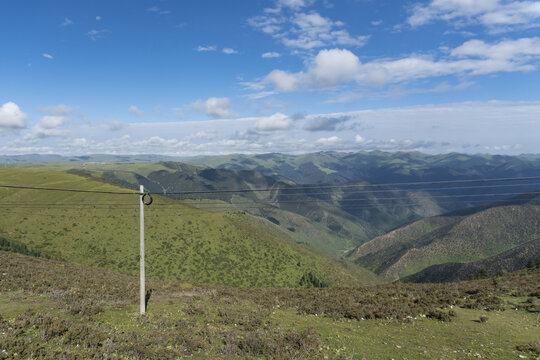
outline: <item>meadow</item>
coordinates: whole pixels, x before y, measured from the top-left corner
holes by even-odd
[[[479,358],[489,359],[538,358],[540,333],[540,268],[529,269],[496,278],[443,284],[391,284],[346,288],[304,289],[252,289],[154,280],[150,279],[147,286],[154,289],[146,315],[138,314],[138,278],[102,269],[0,251],[0,359],[7,359],[150,359],[218,358],[223,359],[391,359],[456,359]]]

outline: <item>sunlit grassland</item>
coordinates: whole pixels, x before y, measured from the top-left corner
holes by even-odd
[[[379,281],[375,275],[359,267],[341,262],[298,245],[285,236],[253,220],[251,216],[242,213],[228,214],[217,214],[206,212],[178,201],[156,196],[153,204],[145,209],[147,276],[162,279],[257,287],[273,286],[292,287],[309,285],[301,280],[311,275],[327,285],[349,285]],[[22,243],[28,247],[57,259],[116,270],[130,274],[138,274],[139,236],[139,200],[137,194],[119,195],[9,189],[0,189],[2,212],[0,219],[0,237]],[[130,190],[81,176],[55,171],[24,169],[0,169],[1,184],[129,192]]]

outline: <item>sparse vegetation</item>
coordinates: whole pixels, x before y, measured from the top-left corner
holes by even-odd
[[[467,357],[477,353],[486,358],[505,359],[521,354],[534,354],[539,327],[537,315],[526,310],[536,302],[540,293],[540,272],[536,269],[502,275],[500,286],[494,289],[489,279],[446,284],[388,284],[356,288],[290,289],[249,289],[148,280],[148,286],[154,289],[149,312],[144,316],[137,315],[137,278],[101,269],[31,257],[0,251],[0,351],[0,359],[37,358],[47,359],[104,357],[109,358],[255,358],[279,359],[302,358],[362,358],[379,359],[391,357],[438,359],[445,355]],[[481,316],[489,316],[489,320],[480,326]],[[507,335],[503,337],[497,336],[503,329]],[[496,310],[493,306],[494,301],[500,306]]]

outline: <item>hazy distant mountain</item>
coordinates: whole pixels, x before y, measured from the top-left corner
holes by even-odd
[[[40,154],[27,154],[23,155],[0,155],[0,164],[15,164],[38,163],[123,163],[138,162],[171,161],[179,160],[182,158],[170,156],[149,154],[127,155],[119,155],[97,154],[78,156],[68,156]]]
[[[463,179],[523,177],[540,175],[540,158],[533,157],[529,158],[513,156],[491,155],[469,155],[457,153],[453,153],[438,155],[429,155],[417,152],[398,152],[394,153],[377,151],[348,153],[340,152],[324,152],[299,155],[269,154],[248,156],[244,155],[233,155],[198,158],[183,160],[190,163],[196,163],[218,168],[254,170],[270,176],[293,181],[299,184],[338,184],[353,182],[385,183]]]

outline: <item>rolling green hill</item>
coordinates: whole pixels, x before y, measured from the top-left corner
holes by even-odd
[[[401,279],[405,282],[425,283],[426,282],[448,282],[460,280],[465,280],[476,277],[484,271],[485,276],[495,277],[502,272],[510,272],[520,270],[526,268],[530,261],[540,259],[540,239],[535,239],[508,250],[483,260],[467,263],[448,263],[437,265],[433,265],[421,271]]]
[[[249,215],[241,213],[221,214],[207,212],[178,201],[157,196],[152,206],[145,208],[147,276],[162,279],[257,287],[291,287],[315,285],[349,285],[379,281],[376,276],[360,267],[335,260],[293,243],[290,238],[274,230],[272,223],[262,224]],[[7,241],[23,244],[28,250],[66,261],[102,267],[130,274],[138,274],[138,254],[139,212],[137,195],[113,195],[13,189],[0,189],[2,215],[0,219],[0,235]],[[0,184],[114,191],[130,191],[102,181],[64,172],[26,169],[0,169]]]
[[[422,219],[375,238],[357,248],[348,254],[348,258],[388,279],[395,280],[415,273],[433,265],[454,262],[471,262],[485,259],[540,237],[540,196],[535,193],[516,197],[511,201],[501,202],[477,208],[458,211],[441,216]]]
[[[70,171],[106,180],[110,182],[135,189],[142,183],[149,191],[171,193],[185,191],[246,190],[269,188],[275,190],[262,192],[207,194],[198,194],[189,196],[167,195],[172,198],[189,200],[192,205],[215,212],[244,211],[280,226],[280,230],[299,243],[307,244],[332,256],[340,256],[358,245],[395,227],[419,218],[438,214],[464,205],[458,201],[445,201],[441,204],[427,192],[416,192],[399,191],[376,193],[360,193],[354,188],[317,189],[294,190],[295,184],[278,180],[255,171],[243,170],[213,169],[206,167],[174,162],[161,162],[163,163],[95,165],[91,164],[71,169]],[[52,165],[66,169],[67,165]]]

